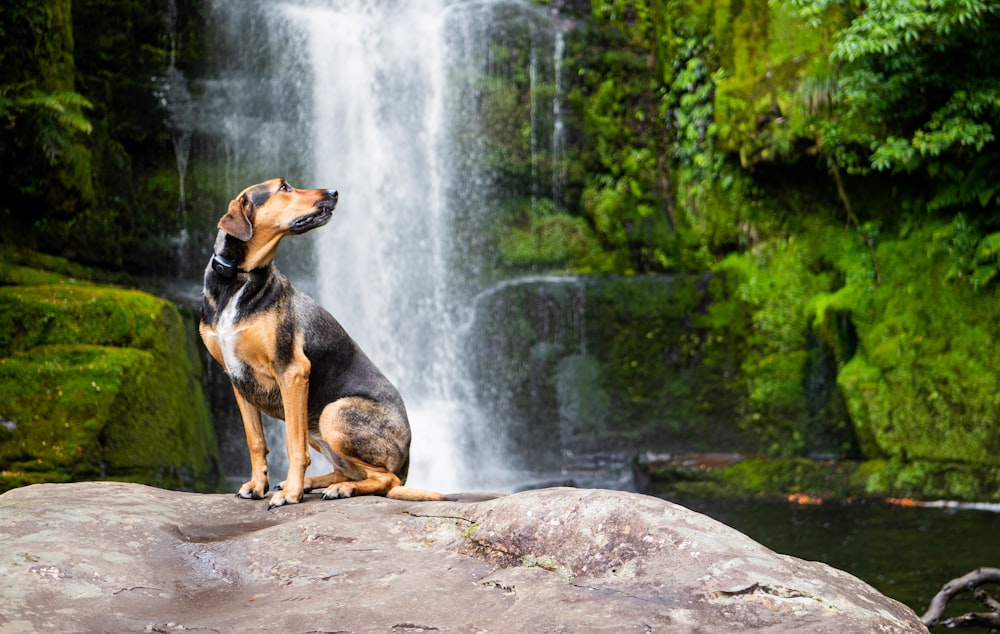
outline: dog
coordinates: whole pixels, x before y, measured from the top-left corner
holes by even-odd
[[[283,179],[273,179],[244,189],[230,204],[218,224],[219,230],[205,275],[199,331],[206,348],[229,376],[243,421],[251,463],[251,477],[235,494],[242,499],[263,499],[268,492],[267,446],[263,433],[261,412],[285,421],[288,474],[269,501],[268,509],[302,501],[304,493],[321,488],[324,500],[371,494],[412,501],[444,500],[443,495],[404,486],[408,474],[411,433],[404,403],[395,386],[382,374],[330,313],[293,286],[272,261],[283,237],[305,233],[328,223],[340,197],[335,190],[296,190]],[[331,474],[311,478],[304,475],[310,462],[309,445],[335,465]]]

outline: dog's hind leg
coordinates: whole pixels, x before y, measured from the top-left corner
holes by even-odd
[[[341,481],[331,481],[323,493],[325,500],[364,495],[384,495],[393,488],[399,486],[406,473],[408,463],[409,429],[404,416],[396,410],[363,397],[347,397],[333,402],[324,409],[319,420],[320,448],[336,467],[333,475]]]
[[[303,488],[306,493],[310,492],[316,489],[325,488],[333,484],[344,482],[350,480],[340,470],[335,471],[324,475],[316,476],[306,476],[303,481]],[[283,490],[287,481],[283,481],[276,486],[276,490]]]
[[[251,465],[251,479],[242,485],[236,494],[239,497],[247,499],[262,499],[269,489],[268,480],[267,456],[268,450],[264,435],[260,411],[243,398],[234,385],[234,391],[243,422]]]
[[[398,477],[382,469],[366,465],[367,478],[357,481],[347,481],[331,485],[324,490],[323,499],[337,499],[361,495],[379,495],[394,499],[408,501],[440,501],[450,499],[440,493],[402,486]]]
[[[319,476],[305,477],[305,490],[308,492],[317,489],[325,488],[338,483],[350,480],[341,471],[336,470],[331,473]]]
[[[385,495],[394,488],[399,487],[400,481],[397,476],[381,468],[364,465],[364,469],[367,477],[360,480],[350,480],[330,485],[324,490],[322,497],[327,500],[344,498],[362,495]]]

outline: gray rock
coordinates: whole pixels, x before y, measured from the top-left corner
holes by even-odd
[[[63,631],[218,631],[345,632],[438,631],[461,632],[730,632],[926,632],[913,611],[851,576],[822,564],[776,554],[725,525],[669,502],[637,494],[600,490],[548,489],[492,498],[467,496],[456,502],[410,503],[370,497],[327,502],[309,494],[302,504],[266,511],[266,501],[247,501],[230,496],[173,492],[133,484],[97,482],[29,486],[0,495],[0,565],[3,571],[0,632]]]

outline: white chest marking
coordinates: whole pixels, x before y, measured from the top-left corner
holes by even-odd
[[[234,380],[243,379],[246,368],[236,353],[236,345],[242,328],[236,328],[235,323],[237,316],[237,306],[246,286],[232,297],[220,314],[215,328],[228,374]]]

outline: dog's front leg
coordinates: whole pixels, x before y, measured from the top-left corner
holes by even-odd
[[[290,503],[300,502],[304,494],[305,472],[310,463],[308,444],[308,392],[309,362],[303,355],[289,366],[283,375],[279,385],[282,397],[286,430],[286,444],[288,460],[288,473],[282,488],[274,493],[269,504],[268,509]]]
[[[267,464],[266,457],[268,450],[264,435],[260,411],[246,400],[234,386],[234,391],[243,422],[250,459],[252,472],[250,481],[243,484],[235,495],[247,499],[262,499],[269,489]]]

